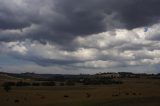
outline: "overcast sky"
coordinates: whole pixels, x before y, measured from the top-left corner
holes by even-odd
[[[101,72],[121,72],[123,71],[139,73],[160,73],[160,0],[0,0],[0,70],[10,72],[30,72],[43,73],[66,74],[94,73]]]

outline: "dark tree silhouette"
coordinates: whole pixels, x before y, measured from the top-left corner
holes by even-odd
[[[8,92],[12,89],[10,83],[6,82],[3,84],[4,91],[5,90],[7,92]]]

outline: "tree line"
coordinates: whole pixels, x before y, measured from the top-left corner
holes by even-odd
[[[60,80],[52,81],[54,80],[46,81],[37,81],[33,82],[35,81],[31,82],[33,81],[29,82],[24,81],[10,82],[4,82],[3,85],[2,85],[4,89],[8,92],[11,88],[12,87],[14,86],[19,87],[35,86],[73,86],[77,84],[84,85],[102,85],[117,84],[122,84],[122,81],[109,78],[103,77],[86,77],[84,78],[77,79],[72,78],[74,79],[70,78],[65,80]]]

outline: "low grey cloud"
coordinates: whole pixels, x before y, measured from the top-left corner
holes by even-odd
[[[18,59],[21,59],[27,61],[31,61],[39,65],[44,67],[55,66],[63,66],[75,68],[80,69],[82,68],[87,69],[106,69],[122,67],[144,66],[147,65],[154,67],[156,67],[159,63],[160,65],[160,43],[151,39],[148,39],[148,33],[150,37],[151,36],[152,36],[149,31],[144,33],[144,29],[140,27],[141,28],[136,28],[132,30],[122,29],[117,29],[112,32],[112,33],[109,31],[96,34],[92,34],[87,36],[82,37],[82,36],[77,37],[73,40],[72,44],[74,44],[75,48],[74,50],[70,50],[66,49],[61,45],[52,42],[52,43],[48,42],[44,44],[38,41],[25,40],[25,41],[2,42],[1,45],[1,53],[5,53]],[[150,27],[148,28],[152,29],[150,30],[155,29],[154,26],[159,26],[159,24],[157,24]]]

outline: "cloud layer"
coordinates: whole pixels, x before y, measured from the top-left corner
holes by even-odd
[[[98,71],[102,70],[104,71],[116,69],[115,71],[121,71],[122,68],[126,68],[126,70],[132,70],[137,68],[141,70],[147,66],[151,67],[152,71],[157,72],[160,64],[160,26],[159,22],[160,16],[159,8],[160,0],[83,0],[79,1],[71,0],[33,0],[0,0],[0,53],[19,59],[35,63],[41,67],[60,67],[64,70],[68,68],[72,70],[76,69],[80,71],[85,70],[93,69]],[[3,60],[1,60],[2,64]]]
[[[99,33],[118,28],[122,28],[131,29],[138,27],[146,26],[154,24],[159,22],[160,12],[158,11],[160,2],[159,0],[120,0],[122,1],[116,0],[82,0],[78,2],[73,0],[44,0],[46,1],[40,0],[11,0],[13,1],[7,0],[0,0],[0,29],[6,31],[5,35],[2,32],[0,40],[10,40],[11,38],[18,39],[22,39],[28,38],[30,39],[43,41],[46,40],[55,41],[59,43],[63,43],[74,38],[79,35],[84,36],[91,34]],[[15,30],[12,36],[11,31]]]

